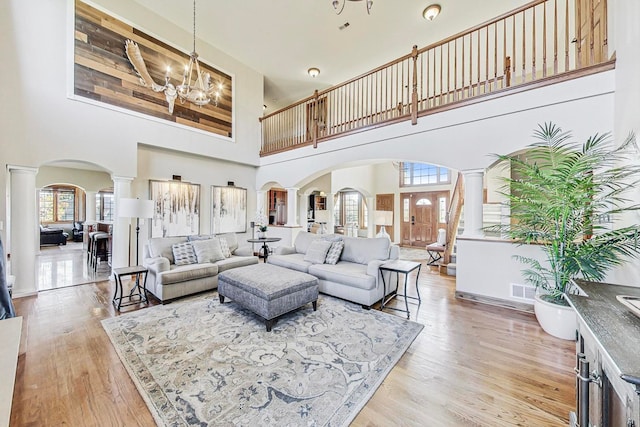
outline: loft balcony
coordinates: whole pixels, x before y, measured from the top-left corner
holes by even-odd
[[[421,48],[414,46],[410,53],[359,76],[310,96],[260,119],[262,127],[261,157],[303,147],[314,146],[332,139],[405,121],[417,124],[420,118],[431,114],[608,70],[615,67],[614,55],[609,55],[607,32],[607,0],[536,0],[486,22],[431,45]]]

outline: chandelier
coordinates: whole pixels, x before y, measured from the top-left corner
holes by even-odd
[[[337,15],[341,14],[345,6],[346,0],[333,0],[332,5],[333,3],[333,6],[336,11]],[[373,2],[373,0],[366,0],[366,4],[367,14],[370,14],[370,12]],[[361,0],[348,0],[351,1],[363,1]]]
[[[176,98],[179,98],[181,103],[187,101],[199,106],[203,106],[209,103],[217,106],[223,84],[219,83],[216,87],[211,81],[211,77],[208,72],[202,73],[198,59],[199,55],[196,51],[196,4],[193,0],[193,50],[189,57],[189,63],[185,65],[181,84],[174,86],[170,80],[170,66],[166,69],[164,85],[160,85],[155,82],[148,71],[138,45],[131,40],[126,40],[125,49],[127,56],[140,78],[140,82],[144,87],[149,87],[155,92],[163,92],[169,105],[169,113],[172,114]]]

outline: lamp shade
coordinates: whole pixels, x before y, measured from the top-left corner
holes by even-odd
[[[329,211],[327,210],[316,210],[315,213],[315,222],[322,223],[327,223],[329,220]]]
[[[374,221],[375,225],[391,226],[393,223],[393,211],[378,211],[377,209],[374,213]]]
[[[126,218],[153,218],[154,204],[152,200],[137,199],[129,198],[121,198],[117,200],[118,206],[118,216]]]

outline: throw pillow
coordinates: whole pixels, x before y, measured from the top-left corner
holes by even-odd
[[[174,262],[176,266],[182,265],[197,264],[197,258],[191,243],[189,242],[185,242],[183,243],[172,244],[172,250],[175,262]]]
[[[306,253],[304,257],[304,261],[310,262],[316,264],[323,264],[325,260],[327,253],[331,247],[332,243],[328,241],[320,239],[315,239],[309,246]]]
[[[231,253],[228,242],[227,242],[226,238],[219,238],[219,240],[222,252],[225,258],[229,258],[231,255]]]
[[[344,246],[344,240],[339,240],[331,243],[331,247],[327,253],[324,263],[328,264],[336,265],[339,260]]]
[[[225,259],[220,243],[220,239],[214,238],[212,239],[192,241],[191,243],[197,257],[198,263],[207,263],[214,262]]]

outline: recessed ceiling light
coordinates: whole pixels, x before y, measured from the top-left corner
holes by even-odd
[[[431,21],[435,19],[439,14],[441,10],[441,6],[437,4],[433,4],[426,7],[423,12],[423,17],[428,20]]]
[[[314,67],[308,69],[308,74],[313,78],[317,77],[320,73],[320,71],[318,68]]]

